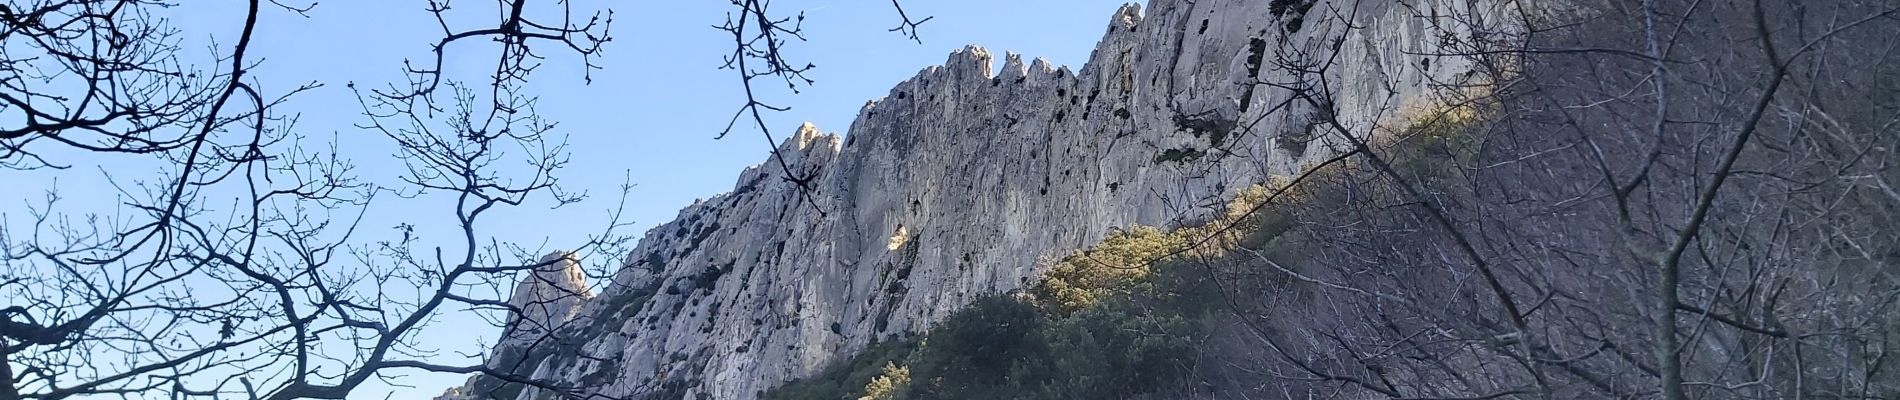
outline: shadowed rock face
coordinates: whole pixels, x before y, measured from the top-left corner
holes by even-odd
[[[1008,54],[1000,73],[993,72],[994,55],[974,46],[953,52],[943,66],[928,67],[863,108],[846,136],[823,133],[807,123],[778,148],[796,174],[816,176],[808,203],[772,159],[743,173],[733,190],[687,206],[675,220],[649,231],[598,299],[530,311],[528,321],[557,321],[572,313],[556,342],[524,350],[546,355],[529,368],[533,375],[624,397],[747,399],[865,348],[873,340],[922,331],[980,296],[1016,289],[1028,282],[1051,260],[1130,224],[1167,225],[1203,220],[1239,189],[1333,153],[1338,145],[1312,136],[1309,109],[1280,89],[1255,83],[1288,75],[1265,62],[1276,50],[1337,48],[1341,66],[1328,73],[1341,110],[1379,110],[1427,103],[1425,81],[1454,81],[1468,68],[1453,57],[1431,61],[1432,68],[1418,68],[1420,56],[1406,55],[1435,41],[1410,14],[1463,1],[1422,1],[1412,11],[1374,1],[1360,6],[1352,32],[1336,22],[1294,21],[1300,14],[1250,0],[1152,1],[1146,16],[1133,4],[1116,11],[1090,60],[1079,72]],[[1366,124],[1392,116],[1370,111],[1341,117],[1350,124]],[[546,288],[530,281],[518,289],[534,299]],[[494,354],[521,354],[506,341]],[[527,389],[518,398],[537,398],[537,390]]]

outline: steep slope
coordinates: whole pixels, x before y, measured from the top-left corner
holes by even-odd
[[[1339,116],[1351,125],[1393,118],[1380,111],[1430,102],[1426,82],[1455,82],[1467,67],[1449,56],[1425,68],[1405,52],[1426,48],[1436,37],[1413,13],[1467,2],[1427,1],[1405,7],[1370,1],[1349,12],[1359,29],[1301,20],[1306,12],[1340,12],[1339,5],[1312,1],[1155,0],[1146,16],[1134,4],[1119,9],[1087,64],[1079,73],[1007,54],[1000,74],[992,72],[994,57],[982,48],[968,47],[893,88],[886,97],[867,103],[845,137],[803,126],[779,148],[796,172],[815,175],[810,202],[773,167],[745,170],[733,191],[690,205],[673,221],[650,230],[601,296],[583,304],[557,340],[527,350],[547,357],[515,361],[523,371],[619,397],[750,399],[786,380],[804,376],[881,338],[923,330],[981,296],[1020,288],[1054,257],[1094,243],[1110,232],[1134,224],[1167,226],[1208,219],[1240,188],[1334,152],[1335,144],[1309,137],[1313,111],[1269,83],[1287,74],[1265,62],[1287,48],[1319,49],[1340,56],[1339,68],[1328,72],[1338,109],[1369,111]],[[537,388],[493,392],[537,398]]]
[[[529,352],[572,321],[583,305],[595,297],[575,254],[568,252],[555,252],[546,255],[537,262],[538,267],[517,284],[506,304],[516,311],[496,347],[497,352],[485,363],[488,367],[508,370],[521,362]],[[465,386],[450,389],[436,399],[443,400],[478,399],[496,397],[500,382],[484,380],[480,377],[474,377]],[[523,372],[527,369],[513,369]]]

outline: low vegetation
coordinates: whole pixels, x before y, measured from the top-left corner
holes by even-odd
[[[923,335],[877,343],[863,354],[835,365],[814,377],[793,382],[767,394],[767,398],[779,400],[1037,398],[1121,398],[1184,386],[1191,370],[1222,301],[1213,278],[1216,264],[1231,255],[1217,249],[1250,243],[1256,246],[1272,241],[1263,237],[1285,231],[1286,224],[1267,214],[1247,215],[1253,204],[1267,199],[1268,189],[1256,186],[1239,195],[1228,213],[1203,226],[1166,230],[1141,225],[1112,235],[1090,249],[1077,252],[1057,262],[1038,280],[1019,292],[983,297]],[[1192,246],[1214,235],[1213,245]]]
[[[1228,307],[1250,307],[1260,299],[1230,299],[1222,293],[1266,289],[1297,294],[1306,290],[1305,284],[1288,278],[1283,269],[1298,265],[1312,242],[1299,232],[1292,213],[1304,203],[1342,200],[1352,186],[1340,171],[1318,170],[1307,176],[1308,184],[1296,185],[1292,178],[1278,177],[1240,191],[1222,213],[1202,224],[1171,229],[1137,226],[1114,233],[1092,247],[1073,253],[1050,266],[1040,279],[1016,292],[983,297],[922,335],[885,341],[810,378],[795,381],[766,394],[770,400],[1010,399],[1114,399],[1196,392],[1191,377],[1215,345],[1204,342],[1232,318]],[[1455,110],[1431,113],[1398,134],[1392,160],[1410,173],[1450,176],[1473,150],[1476,114]],[[1349,163],[1334,169],[1357,169]]]

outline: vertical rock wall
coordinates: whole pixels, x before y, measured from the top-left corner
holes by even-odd
[[[744,172],[733,190],[682,209],[677,219],[649,231],[601,297],[584,303],[557,343],[527,350],[552,353],[532,367],[537,376],[589,387],[612,397],[750,399],[788,379],[804,376],[879,339],[926,329],[977,297],[1022,287],[1052,260],[1132,224],[1169,225],[1203,220],[1238,189],[1333,153],[1336,146],[1315,133],[1310,108],[1269,83],[1290,79],[1273,61],[1293,54],[1337,56],[1339,66],[1326,74],[1341,110],[1367,110],[1342,119],[1359,124],[1395,118],[1387,112],[1432,102],[1426,83],[1456,81],[1468,67],[1455,58],[1419,55],[1439,38],[1424,14],[1504,11],[1466,9],[1489,3],[1445,0],[1338,2],[1297,0],[1153,0],[1146,14],[1133,4],[1116,11],[1089,62],[1078,72],[1008,53],[995,73],[996,56],[980,47],[966,47],[865,105],[844,137],[804,125],[779,148],[796,172],[816,176],[809,202],[771,160]],[[1340,18],[1349,18],[1362,29],[1347,30]],[[537,398],[532,388],[519,398]]]

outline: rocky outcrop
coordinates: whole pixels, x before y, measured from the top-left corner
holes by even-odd
[[[798,176],[811,176],[809,196],[780,172],[777,159],[745,171],[732,191],[687,206],[675,220],[650,230],[599,298],[581,304],[557,342],[532,348],[546,357],[532,364],[533,375],[584,387],[606,396],[745,399],[858,351],[877,340],[924,330],[980,296],[1012,290],[1029,282],[1048,261],[1133,224],[1169,225],[1205,219],[1238,189],[1332,153],[1335,146],[1315,134],[1311,110],[1271,83],[1288,76],[1271,61],[1295,51],[1338,55],[1338,69],[1327,72],[1340,110],[1385,110],[1430,101],[1426,83],[1455,81],[1467,67],[1454,58],[1428,60],[1417,53],[1438,39],[1415,15],[1466,1],[1366,2],[1349,14],[1324,1],[1153,0],[1146,16],[1133,4],[1116,12],[1092,56],[1080,72],[1007,53],[997,73],[993,54],[975,46],[953,52],[943,66],[928,67],[863,108],[846,136],[802,125],[777,152]],[[1346,30],[1340,22],[1304,17],[1321,11],[1348,15],[1363,29]],[[1341,118],[1356,125],[1393,117],[1370,111]],[[537,389],[526,389],[518,398],[537,398]]]
[[[580,311],[582,305],[595,298],[576,255],[571,252],[558,251],[546,255],[535,263],[530,271],[514,288],[507,303],[513,310],[510,320],[504,325],[504,332],[491,354],[498,355],[485,361],[486,367],[499,370],[532,371],[522,368],[522,356],[536,348],[559,337],[554,334],[567,325]],[[492,393],[484,390],[496,387],[496,382],[484,382],[480,376],[472,378],[465,386],[448,389],[438,400],[468,400],[489,398]]]
[[[582,305],[595,297],[587,283],[585,272],[580,266],[576,254],[569,252],[555,252],[547,255],[537,262],[532,272],[517,285],[508,301],[509,305],[517,310],[507,325],[507,330],[496,347],[514,346],[538,339],[560,328],[574,317]]]

